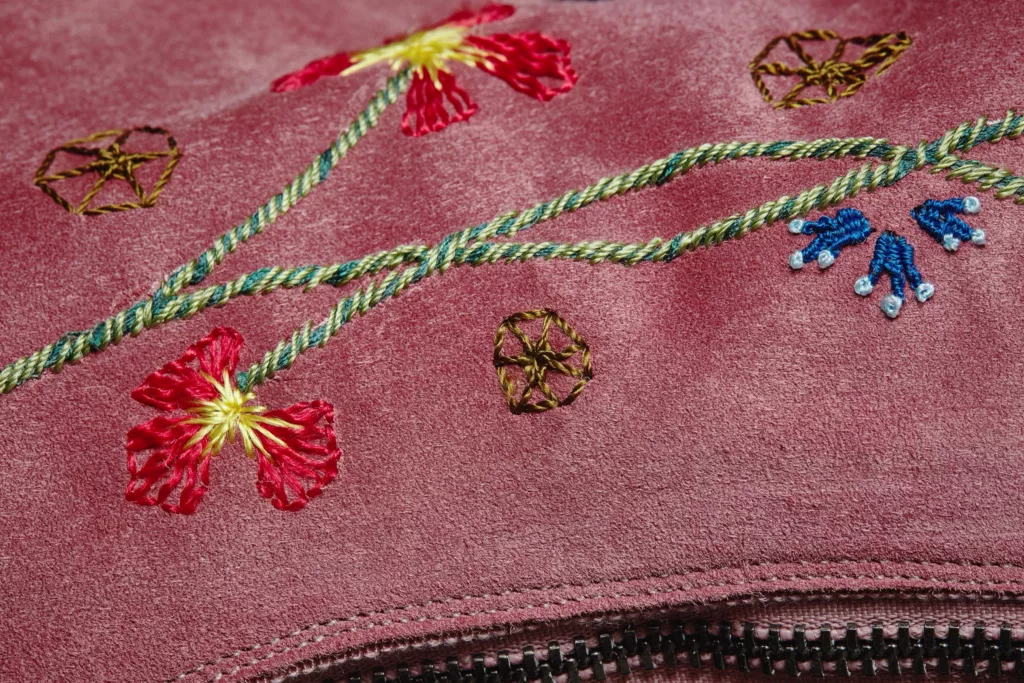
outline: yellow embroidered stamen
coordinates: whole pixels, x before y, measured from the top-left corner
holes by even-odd
[[[395,71],[401,70],[407,65],[417,72],[428,74],[436,87],[442,89],[437,76],[439,71],[447,71],[445,64],[451,60],[471,67],[486,63],[487,57],[498,57],[466,43],[465,39],[469,31],[468,27],[450,25],[446,25],[412,34],[401,40],[379,47],[356,53],[350,60],[354,63],[340,74],[344,76],[380,62],[388,62]]]
[[[266,429],[265,425],[299,430],[300,426],[278,418],[270,418],[260,415],[267,410],[262,406],[251,406],[245,405],[256,397],[253,392],[242,392],[233,384],[226,368],[221,382],[203,373],[204,378],[217,389],[219,396],[215,399],[198,402],[186,410],[195,416],[185,422],[202,426],[185,446],[190,448],[205,438],[207,443],[203,450],[203,456],[218,454],[225,443],[234,443],[236,432],[240,434],[247,455],[253,459],[256,448],[266,457],[271,457],[263,443],[261,435],[282,446],[288,446],[283,440]]]

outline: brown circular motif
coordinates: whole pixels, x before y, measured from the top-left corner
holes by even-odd
[[[589,347],[572,327],[552,310],[534,310],[514,314],[503,321],[497,330],[494,346],[494,363],[500,385],[505,394],[507,405],[513,414],[542,412],[572,403],[592,378],[591,353]],[[547,380],[550,373],[565,375],[576,381],[565,397],[560,398]],[[521,322],[542,319],[541,332],[535,340],[520,328]],[[505,340],[510,333],[522,344],[522,350],[515,356],[505,355]],[[551,335],[553,326],[563,332],[570,344],[561,349],[552,346]],[[521,390],[509,370],[518,366],[525,376]]]
[[[84,138],[73,140],[49,152],[34,176],[34,184],[70,213],[81,215],[96,215],[132,209],[152,207],[170,178],[182,154],[174,138],[162,128],[144,126],[129,129],[103,131]],[[93,206],[92,202],[111,179],[124,181],[130,186],[138,201],[116,203]],[[94,173],[98,178],[78,203],[74,204],[61,195],[53,186],[61,181]],[[129,152],[124,150],[125,144],[134,132],[164,136],[167,143],[167,149],[145,152]],[[134,172],[145,163],[166,158],[166,166],[150,191],[146,192]],[[47,173],[60,152],[82,157],[86,160],[82,165],[54,173]],[[89,143],[101,143],[105,146],[93,146]]]

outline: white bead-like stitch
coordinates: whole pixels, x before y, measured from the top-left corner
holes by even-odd
[[[980,212],[981,208],[981,203],[979,198],[973,196],[969,196],[964,199],[964,211],[969,214],[976,214]]]
[[[952,252],[956,252],[961,244],[960,240],[950,234],[944,236],[943,243],[943,247],[948,251]]]
[[[803,256],[801,251],[796,251],[789,257],[789,266],[794,270],[799,270],[803,268],[804,264]]]
[[[915,288],[915,297],[919,302],[923,303],[932,297],[935,292],[935,288],[933,284],[929,282],[923,282]]]
[[[835,257],[830,250],[824,250],[818,254],[817,261],[819,268],[823,270],[834,264],[835,260]]]
[[[971,236],[971,242],[976,246],[984,246],[986,243],[986,234],[984,230],[980,229],[972,229]]]
[[[795,234],[801,234],[806,223],[805,219],[798,218],[791,220],[788,225],[788,229],[790,233]]]
[[[854,284],[854,290],[858,295],[866,297],[872,293],[874,287],[868,275],[864,275],[856,280]]]
[[[889,318],[894,319],[899,315],[903,302],[902,298],[893,294],[887,294],[882,300],[880,304],[881,309]]]

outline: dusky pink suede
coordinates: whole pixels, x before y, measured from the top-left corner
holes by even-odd
[[[870,258],[870,247],[850,248],[828,272],[789,272],[786,256],[804,243],[780,226],[662,265],[542,263],[452,269],[350,324],[326,349],[311,351],[257,394],[271,408],[316,398],[332,402],[344,460],[340,477],[302,513],[281,513],[255,493],[255,467],[235,450],[214,461],[212,488],[195,516],[180,517],[125,502],[125,433],[152,414],[128,396],[144,377],[220,324],[244,335],[243,368],[307,319],[319,320],[342,293],[326,289],[249,298],[155,330],[0,397],[0,676],[8,680],[240,680],[380,644],[781,592],[889,591],[1024,594],[1022,350],[1021,208],[982,195],[989,246],[949,255],[914,228],[907,211],[922,200],[965,194],[962,186],[922,173],[851,202],[877,226],[915,235],[919,266],[939,288],[935,299],[891,321],[851,290]],[[482,109],[471,121],[418,140],[401,135],[397,105],[318,189],[211,276],[218,283],[261,266],[337,262],[410,241],[433,243],[443,235],[703,142],[873,136],[913,145],[981,115],[997,116],[1020,102],[1022,17],[1016,2],[845,3],[807,0],[527,2],[496,31],[540,30],[569,40],[580,79],[576,89],[547,103],[533,102],[480,72],[458,74]],[[172,2],[55,2],[1,6],[0,207],[1,358],[5,363],[135,302],[283,186],[362,108],[386,77],[371,69],[283,95],[269,93],[270,81],[318,56],[361,47],[448,16],[456,2]],[[536,228],[532,240],[640,239],[668,236],[831,179],[855,162],[744,161],[698,171],[668,186],[613,200]],[[95,131],[144,124],[167,127],[185,154],[156,208],[97,217],[71,217],[31,184],[47,150]],[[843,102],[787,112],[768,107],[752,84],[745,65],[775,34],[829,27],[847,36],[906,30],[915,43],[889,71]],[[494,331],[505,315],[546,306],[577,328],[593,351],[595,377],[574,405],[531,417],[509,414],[490,364]],[[1019,168],[1023,142],[976,149],[974,158]]]

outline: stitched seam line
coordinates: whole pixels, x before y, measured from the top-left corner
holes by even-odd
[[[576,602],[581,603],[592,600],[629,598],[641,595],[669,595],[689,592],[696,589],[717,587],[756,586],[763,584],[793,583],[801,581],[841,579],[850,580],[873,579],[878,580],[887,579],[936,582],[951,585],[963,585],[1024,586],[1024,584],[1011,581],[1001,582],[945,581],[914,576],[900,575],[876,575],[865,574],[856,576],[840,575],[794,575],[782,577],[770,577],[764,580],[711,583],[689,588],[665,590],[652,589],[630,593],[620,593],[566,598],[556,601],[534,605],[530,604],[514,607],[420,618],[415,620],[385,621],[339,630],[312,638],[281,650],[268,653],[265,657],[253,659],[249,663],[238,665],[229,672],[219,672],[212,680],[216,682],[250,668],[279,655],[298,650],[350,633],[369,630],[382,626],[388,626],[397,623],[422,623],[432,621],[448,621],[466,617],[507,613],[537,609],[548,609]]]
[[[514,589],[503,592],[461,596],[451,596],[379,611],[360,611],[348,616],[315,623],[219,657],[177,675],[173,680],[179,680],[222,662],[256,650],[276,644],[285,639],[298,637],[310,632],[363,618],[370,618],[423,608],[435,605],[479,599],[486,599],[531,593],[617,584],[624,585],[637,582],[698,576],[717,572],[801,565],[816,567],[836,567],[869,564],[928,567],[959,567],[1024,569],[1024,566],[1010,563],[997,564],[977,562],[933,562],[917,560],[894,562],[883,560],[844,560],[810,563],[757,563],[739,566],[728,566],[679,572],[660,573],[638,578],[607,579],[588,583],[564,583],[532,588]],[[702,584],[685,590],[707,587],[742,585],[755,582],[739,581],[720,584]],[[876,575],[876,577],[940,582],[942,580],[917,577]],[[964,585],[972,583],[979,585],[1024,585],[1015,581],[1000,582],[960,582]],[[807,580],[824,577],[792,575],[800,579]],[[458,616],[472,616],[477,613],[453,613]],[[766,583],[770,580],[758,580],[757,583]],[[604,596],[591,596],[597,599]]]
[[[418,650],[445,645],[449,639],[443,637],[419,639],[393,639],[358,649],[344,655],[326,655],[319,659],[309,660],[304,668],[285,672],[282,668],[256,677],[250,683],[281,683],[285,680],[317,671],[323,671],[348,662],[355,662],[377,656],[386,656],[396,653]],[[731,608],[771,602],[777,604],[794,604],[820,602],[830,599],[855,600],[873,600],[897,598],[912,599],[960,599],[979,602],[996,598],[1021,601],[1022,597],[1001,595],[996,593],[976,595],[942,592],[918,593],[910,595],[896,591],[873,591],[869,592],[845,593],[817,592],[804,594],[783,594],[728,600],[715,604]],[[641,618],[650,619],[651,612],[636,611],[627,613],[611,612],[594,612],[582,617],[567,620],[563,625],[578,625],[582,628],[598,624],[610,630],[618,629]],[[483,642],[504,636],[509,637],[521,634],[504,628],[499,628],[460,636],[460,642]],[[524,638],[513,643],[502,643],[501,648],[520,652],[524,646],[535,644],[536,640]],[[544,628],[544,622],[528,621],[522,624],[522,634]],[[663,614],[678,612],[678,608],[671,607],[654,613]],[[600,619],[608,615],[615,615],[615,620],[610,624]],[[267,655],[258,661],[270,659],[272,655]]]

